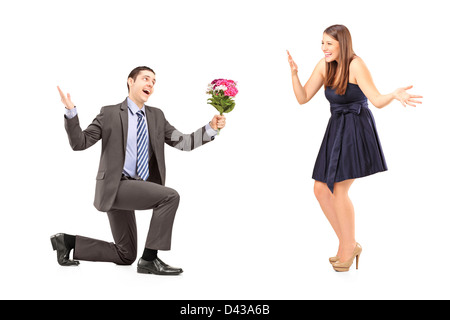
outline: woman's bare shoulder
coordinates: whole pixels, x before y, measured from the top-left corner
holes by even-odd
[[[325,58],[322,58],[317,64],[315,68],[322,76],[323,77],[325,77],[326,67],[326,63]]]
[[[360,70],[362,68],[366,68],[366,66],[362,58],[358,56],[355,56],[351,62],[349,67],[354,70]]]
[[[321,58],[317,64],[317,66],[322,67],[320,68],[325,68],[326,63],[325,58]]]

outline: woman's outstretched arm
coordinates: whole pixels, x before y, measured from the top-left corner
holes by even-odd
[[[416,99],[424,98],[419,95],[413,95],[406,92],[408,90],[412,88],[412,86],[402,87],[397,89],[393,92],[388,94],[381,94],[377,89],[374,83],[371,75],[367,67],[363,61],[360,57],[355,57],[350,65],[350,73],[354,75],[356,79],[357,83],[365,95],[375,107],[379,108],[383,108],[389,104],[394,100],[400,101],[405,108],[407,104],[414,107],[418,104],[423,103]]]

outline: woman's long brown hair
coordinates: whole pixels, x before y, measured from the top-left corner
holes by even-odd
[[[335,89],[336,93],[340,95],[344,95],[346,91],[349,80],[349,69],[350,63],[355,56],[352,45],[352,39],[349,30],[343,25],[333,25],[324,30],[325,33],[334,39],[339,42],[339,57],[340,61],[339,65],[335,60],[326,64],[326,71],[325,86],[329,86]]]

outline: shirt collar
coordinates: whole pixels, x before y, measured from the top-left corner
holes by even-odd
[[[129,109],[134,116],[139,110],[143,110],[145,116],[145,106],[141,109],[128,97],[127,98],[127,104]]]

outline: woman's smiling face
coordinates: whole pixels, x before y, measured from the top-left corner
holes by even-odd
[[[339,62],[339,42],[327,34],[325,32],[323,35],[322,46],[321,48],[325,55],[325,61],[328,62],[336,61]]]

